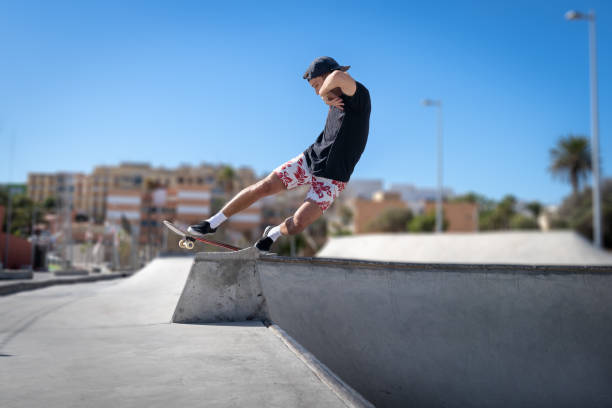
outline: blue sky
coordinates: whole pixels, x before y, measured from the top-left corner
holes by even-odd
[[[598,16],[598,59],[602,174],[609,178],[612,153],[612,1],[536,1],[324,2],[318,5],[301,2],[109,1],[38,1],[0,2],[0,182],[25,182],[28,172],[89,171],[96,165],[138,160],[166,166],[207,162],[249,166],[262,174],[307,148],[324,126],[327,108],[301,76],[313,57],[331,55],[370,90],[372,101],[371,129],[368,144],[352,178],[375,178],[433,188],[436,184],[436,110],[420,105],[423,98],[440,98],[444,105],[444,184],[459,193],[475,191],[497,200],[510,193],[522,199],[557,205],[571,190],[569,185],[551,177],[549,152],[560,136],[570,133],[590,135],[587,23],[564,21],[565,10],[594,8]]]

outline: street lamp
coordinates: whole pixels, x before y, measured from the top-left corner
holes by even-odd
[[[579,20],[587,20],[589,24],[590,83],[591,109],[592,156],[593,172],[593,236],[595,247],[602,248],[601,219],[600,194],[599,141],[598,106],[597,83],[596,41],[595,13],[591,10],[587,15],[577,11],[571,10],[565,13],[565,17],[568,21]]]
[[[426,99],[422,102],[424,106],[432,106],[438,108],[438,190],[436,208],[436,226],[435,228],[436,232],[442,232],[442,102],[438,100]]]

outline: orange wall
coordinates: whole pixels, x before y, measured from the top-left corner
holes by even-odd
[[[449,223],[448,229],[445,231],[452,232],[469,232],[478,231],[478,206],[474,203],[461,202],[457,203],[443,203],[443,213],[444,217]],[[425,205],[425,213],[434,212],[436,211],[436,202],[427,202]]]
[[[400,200],[392,200],[376,201],[359,198],[357,198],[354,203],[354,215],[355,233],[363,233],[367,232],[368,224],[379,216],[384,211],[391,208],[407,208],[407,204]]]

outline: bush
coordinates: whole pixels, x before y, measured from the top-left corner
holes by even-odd
[[[370,222],[366,228],[368,232],[406,232],[408,224],[412,219],[413,215],[411,209],[397,208],[391,208],[382,212],[377,218]]]
[[[522,215],[523,214],[516,214],[510,218],[510,229],[527,230],[538,230],[539,226],[537,222],[534,218]]]

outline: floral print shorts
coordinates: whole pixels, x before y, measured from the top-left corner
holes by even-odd
[[[307,184],[311,186],[306,196],[306,200],[311,200],[315,202],[323,212],[327,210],[345,187],[347,183],[312,175],[308,167],[303,153],[276,168],[274,172],[281,180],[288,190]]]

